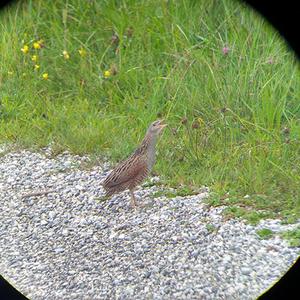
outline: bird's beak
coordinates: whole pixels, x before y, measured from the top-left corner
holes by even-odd
[[[161,120],[159,125],[160,131],[168,125],[164,123],[164,120]]]

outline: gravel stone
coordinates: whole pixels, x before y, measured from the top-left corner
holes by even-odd
[[[251,269],[247,267],[242,267],[241,269],[241,273],[244,275],[249,275],[251,273]]]
[[[209,194],[208,187],[201,187],[197,195],[168,199],[163,196],[154,198],[154,194],[162,190],[159,177],[154,177],[137,189],[136,195],[139,203],[144,204],[135,209],[131,209],[129,192],[124,192],[105,201],[101,199],[104,193],[101,183],[110,170],[110,164],[106,162],[88,169],[79,169],[80,164],[89,162],[89,157],[74,155],[64,152],[54,157],[50,146],[38,152],[24,150],[7,152],[7,146],[0,146],[0,193],[1,211],[0,233],[1,239],[0,248],[1,254],[0,273],[31,300],[48,299],[214,299],[255,299],[277,281],[288,269],[300,254],[300,248],[289,248],[287,241],[280,239],[280,232],[296,228],[300,223],[285,225],[278,220],[263,220],[256,226],[251,226],[238,219],[224,220],[222,213],[224,207],[209,208],[203,201]],[[267,227],[275,233],[269,240],[260,240],[255,231]],[[56,192],[22,199],[23,194],[51,188]],[[208,224],[215,229],[211,231],[206,228]]]

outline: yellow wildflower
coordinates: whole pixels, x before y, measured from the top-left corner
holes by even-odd
[[[41,67],[40,66],[36,64],[34,67],[35,70],[37,70]]]
[[[38,42],[34,42],[33,44],[33,48],[36,49],[41,49],[41,44]]]
[[[13,75],[13,72],[12,71],[8,71],[8,75]]]
[[[70,57],[67,51],[65,50],[64,49],[63,54],[64,57],[67,61]]]
[[[107,69],[104,73],[104,76],[105,78],[109,78],[111,76],[111,72],[108,70]]]
[[[205,121],[200,117],[198,117],[198,121],[200,125],[201,124],[205,125]]]
[[[41,39],[36,42],[39,44],[39,48],[36,49],[39,49],[44,47],[44,40]]]
[[[43,76],[43,79],[47,80],[49,78],[48,73],[43,73],[42,78]]]
[[[38,56],[37,55],[33,55],[31,59],[34,63],[35,62],[38,60]]]
[[[85,57],[86,55],[86,50],[82,48],[78,50],[79,53],[81,57]]]
[[[24,45],[22,49],[21,47],[21,51],[25,54],[27,54],[29,50],[29,49],[28,45]]]

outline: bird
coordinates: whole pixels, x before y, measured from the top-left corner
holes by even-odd
[[[138,148],[126,159],[117,164],[104,180],[102,185],[106,193],[104,197],[109,197],[116,193],[122,192],[128,189],[130,191],[131,199],[131,204],[134,209],[137,205],[136,199],[134,193],[134,189],[146,179],[151,171],[154,164],[155,164],[156,148],[157,140],[163,129],[168,125],[164,123],[164,120],[156,120],[150,124],[144,138]]]

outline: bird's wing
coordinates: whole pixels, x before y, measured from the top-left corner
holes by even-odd
[[[119,185],[125,184],[125,183],[135,179],[138,175],[143,173],[145,174],[145,176],[148,171],[147,165],[145,161],[140,157],[136,156],[131,156],[126,160],[118,165],[117,166],[108,176],[104,181],[103,184],[104,188],[111,188],[116,186]]]

